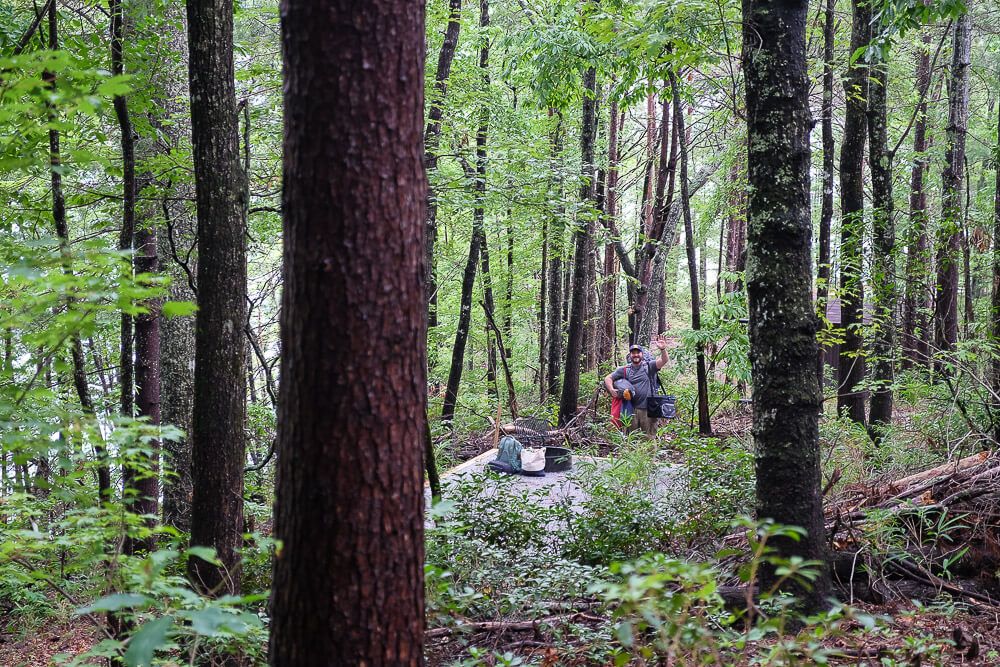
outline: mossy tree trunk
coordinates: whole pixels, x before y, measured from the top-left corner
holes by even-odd
[[[826,548],[821,496],[818,421],[821,399],[816,370],[817,346],[815,336],[817,320],[811,295],[812,269],[809,165],[810,161],[809,134],[811,123],[805,41],[807,1],[745,0],[744,5],[744,39],[743,66],[746,74],[748,131],[748,250],[747,279],[754,400],[753,429],[756,452],[756,505],[758,518],[803,527],[807,534],[799,541],[781,537],[770,544],[782,557],[799,557],[825,562]],[[830,586],[828,573],[823,569],[809,588],[787,583],[808,611],[824,607]],[[780,578],[773,566],[762,570],[762,588],[768,587]]]

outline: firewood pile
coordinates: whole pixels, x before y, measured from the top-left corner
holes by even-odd
[[[826,507],[826,526],[831,548],[831,568],[835,581],[846,598],[879,603],[891,598],[930,600],[944,593],[971,606],[1000,607],[1000,453],[985,451],[980,453],[893,481],[872,486],[851,488],[828,500]]]

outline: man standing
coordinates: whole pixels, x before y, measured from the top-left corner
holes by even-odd
[[[654,393],[653,376],[668,362],[667,343],[663,334],[654,337],[650,344],[650,348],[659,349],[660,356],[653,361],[655,369],[644,359],[642,347],[636,344],[631,346],[629,350],[630,364],[620,367],[605,377],[604,384],[609,394],[613,397],[620,396],[621,391],[614,388],[615,381],[625,379],[632,384],[633,390],[631,398],[635,413],[630,429],[640,428],[648,435],[656,435],[657,419],[648,417],[646,406],[647,398]]]

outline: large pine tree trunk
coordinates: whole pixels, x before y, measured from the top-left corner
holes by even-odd
[[[269,662],[276,667],[307,667],[332,664],[384,666],[421,664],[424,617],[422,455],[427,437],[423,244],[426,188],[421,149],[424,31],[422,2],[371,0],[361,5],[351,0],[285,0],[282,4],[282,34],[285,60],[284,229],[284,287],[281,318],[282,349],[275,535],[284,545],[275,561]],[[330,332],[344,332],[332,345]]]
[[[937,274],[934,315],[935,325],[935,345],[938,351],[946,354],[955,351],[958,339],[958,293],[962,205],[966,135],[968,120],[968,99],[971,40],[971,19],[968,9],[955,23],[953,53],[949,91],[949,115],[945,156],[946,165],[942,175],[942,217],[936,240],[936,258]],[[946,363],[935,363],[938,372],[946,372]]]
[[[824,24],[824,56],[823,79],[822,136],[823,155],[822,200],[819,230],[819,244],[817,266],[817,309],[820,316],[825,318],[831,278],[830,260],[831,231],[834,208],[835,145],[833,131],[833,104],[834,82],[833,66],[835,37],[835,8],[836,0],[826,0]],[[822,392],[824,381],[824,351],[821,347],[818,356],[818,378]]]
[[[838,413],[845,414],[856,423],[864,425],[866,421],[864,392],[858,388],[865,378],[865,363],[862,332],[864,300],[864,288],[862,280],[864,223],[864,193],[863,170],[868,92],[868,77],[865,69],[859,61],[849,68],[845,83],[846,104],[844,138],[841,150],[841,193],[840,296],[844,341],[840,347],[839,360]],[[850,53],[854,53],[868,44],[870,37],[871,8],[867,0],[853,0],[853,20]]]
[[[436,171],[438,162],[438,151],[442,127],[443,110],[451,68],[458,42],[461,25],[462,0],[449,0],[449,18],[443,42],[438,57],[433,96],[429,101],[428,121],[424,134],[424,164],[428,174]],[[436,192],[429,186],[427,197],[427,210],[425,256],[425,264],[427,272],[428,326],[433,327],[437,326],[437,284],[434,257],[434,251],[437,235],[436,217],[437,213],[437,203]]]
[[[892,421],[894,368],[895,364],[896,273],[895,268],[895,229],[893,220],[892,157],[887,144],[887,114],[886,93],[888,82],[888,65],[883,61],[875,61],[870,64],[869,109],[868,119],[870,163],[872,177],[872,217],[873,221],[872,296],[874,326],[874,339],[872,347],[872,379],[875,386],[871,396],[869,419],[869,430],[873,440],[879,443],[883,431]]]
[[[196,359],[192,435],[193,496],[192,501],[191,544],[216,548],[221,567],[192,556],[188,564],[189,577],[200,590],[219,595],[239,592],[239,557],[243,528],[243,470],[245,463],[245,334],[247,286],[243,172],[240,163],[233,62],[233,4],[224,0],[189,0],[187,4],[192,135],[198,224],[198,311],[196,321]]]
[[[781,538],[768,543],[784,557],[796,556],[824,563],[826,549],[821,490],[818,421],[821,398],[816,372],[816,317],[811,295],[810,149],[809,145],[810,115],[805,36],[807,0],[776,4],[767,0],[746,0],[744,7],[744,68],[747,86],[749,214],[747,279],[754,400],[753,431],[755,437],[757,517],[804,528],[807,534],[799,541]],[[828,573],[821,568],[818,578],[808,588],[788,583],[808,611],[824,607],[830,587]],[[768,589],[780,577],[773,567],[763,568],[761,588]]]
[[[590,238],[593,222],[578,223],[574,231],[575,247],[571,310],[568,330],[564,380],[560,402],[559,425],[565,425],[575,416],[578,402],[583,334],[588,285],[586,280]],[[580,195],[581,203],[585,206],[591,202],[593,189],[594,166],[594,149],[596,130],[595,98],[596,90],[596,70],[591,66],[583,75],[584,94],[582,106],[581,143],[581,165],[582,181]]]
[[[909,201],[909,224],[904,295],[902,333],[903,367],[926,366],[929,359],[926,333],[928,324],[924,309],[927,301],[930,260],[928,253],[927,222],[927,196],[924,186],[924,176],[927,170],[928,160],[925,153],[928,147],[926,134],[927,126],[927,96],[931,81],[930,62],[930,32],[924,30],[916,67],[916,78],[918,98],[914,122],[914,159],[911,169]]]

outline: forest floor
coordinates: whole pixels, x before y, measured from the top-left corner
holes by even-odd
[[[47,622],[41,627],[20,631],[15,634],[0,634],[0,667],[44,667],[65,662],[65,660],[59,660],[57,656],[78,656],[90,649],[99,639],[99,634],[92,622],[84,618],[72,617],[68,620]]]
[[[839,636],[822,639],[817,645],[826,651],[829,664],[837,665],[918,667],[931,665],[949,667],[960,665],[990,667],[1000,666],[1000,625],[997,618],[977,614],[921,608],[909,602],[880,605],[859,604],[855,607],[860,612],[886,617],[876,637],[857,624],[846,624]],[[502,630],[471,634],[457,641],[433,639],[427,642],[428,666],[462,665],[470,646],[486,647],[493,655],[477,665],[521,664],[545,667],[590,667],[612,663],[596,662],[588,656],[589,646],[584,643],[575,644],[560,639],[561,631],[556,627],[539,624],[537,628]],[[775,640],[749,642],[746,654],[729,653],[718,663],[698,663],[730,667],[769,664],[820,664],[809,659],[774,663],[762,659],[774,646]],[[589,623],[596,634],[606,620],[583,611],[571,618],[575,624]],[[522,663],[502,663],[495,657],[503,654],[520,656]],[[805,630],[796,640],[804,644],[813,640]],[[667,664],[684,665],[691,664],[682,656]],[[631,660],[627,665],[658,664]]]
[[[794,641],[827,650],[830,665],[1000,665],[1000,606],[934,588],[935,580],[924,582],[882,579],[879,583],[889,585],[884,602],[850,600],[855,611],[879,619],[876,632],[853,620],[845,620],[834,632],[813,633],[808,627]],[[540,616],[501,612],[499,594],[492,612],[490,603],[479,609],[485,613],[453,616],[449,625],[429,625],[426,653],[429,665],[534,665],[543,667],[609,664],[606,651],[596,660],[595,645],[614,646],[615,609],[602,606],[592,594],[549,602],[558,606]],[[0,631],[0,667],[44,667],[68,663],[68,656],[79,656],[97,644],[101,637],[89,619],[74,617],[65,610],[49,620]],[[844,514],[861,512],[907,493],[907,489],[922,490],[920,499],[948,500],[954,486],[963,489],[968,500],[969,478],[996,480],[989,466],[997,459],[981,453],[982,462],[971,461],[961,471],[954,459],[945,472],[897,487],[902,476],[892,474],[864,481],[840,486],[828,496],[828,508]],[[577,426],[557,436],[559,444],[570,444],[583,461],[617,455],[624,441],[614,433],[581,419]],[[751,417],[742,407],[712,419],[718,440],[732,439],[749,448]],[[462,435],[451,455],[465,461],[492,449],[496,435],[492,428]],[[747,652],[725,653],[724,665],[772,664],[764,656],[775,649],[777,639],[767,638],[750,642]],[[684,441],[673,432],[661,434],[658,461],[673,471],[685,463]],[[910,417],[903,407],[898,418],[905,429]],[[860,545],[872,536],[855,527]],[[923,603],[909,600],[911,592],[924,599]],[[832,528],[834,536],[845,528],[838,523]],[[674,664],[688,664],[682,655]],[[797,664],[816,664],[807,658]],[[882,568],[883,578],[893,570]]]
[[[827,451],[843,457],[836,465],[862,462],[855,474],[845,473],[845,483],[838,484],[841,472],[827,459],[828,529],[839,541],[834,548],[856,549],[858,570],[865,564],[878,570],[865,587],[877,600],[861,600],[841,589],[840,594],[856,613],[877,618],[877,630],[850,619],[839,623],[834,630],[817,631],[808,627],[794,641],[813,650],[825,650],[830,664],[877,665],[1000,665],[1000,607],[991,588],[999,574],[987,566],[977,578],[964,571],[965,580],[951,579],[946,561],[941,571],[939,553],[955,554],[965,543],[976,560],[984,547],[981,525],[982,503],[995,496],[1000,469],[996,456],[986,452],[960,460],[962,452],[948,452],[949,465],[937,467],[892,462],[879,472],[869,465],[869,454],[854,449],[844,456],[842,443],[826,443]],[[593,597],[563,600],[559,613],[531,621],[516,615],[497,613],[462,619],[455,628],[442,627],[430,629],[427,652],[430,665],[485,664],[576,665],[611,664],[606,658],[594,661],[594,642],[601,643],[615,627],[610,608],[600,612]],[[595,457],[615,457],[623,446],[622,439],[599,424],[595,429],[583,419],[570,429],[550,432],[547,444],[560,444]],[[741,405],[712,419],[716,439],[750,447],[752,414]],[[766,659],[778,642],[771,637],[750,643],[747,652],[726,653],[720,665],[790,664]],[[496,441],[495,428],[467,434],[451,454],[466,461],[491,449]],[[912,421],[919,408],[899,403],[896,418],[905,448],[922,439]],[[674,433],[660,433],[659,462],[685,465],[684,440],[674,443]],[[921,554],[922,544],[906,534],[909,516],[917,516],[913,530],[942,530],[933,546],[938,552]],[[955,505],[939,515],[967,520],[963,525],[948,529],[936,511],[942,499],[967,502],[977,497],[979,505]],[[896,569],[891,545],[870,540],[899,540],[903,566],[921,565],[909,573]],[[802,654],[796,664],[819,664]],[[689,664],[682,652],[670,664]],[[883,511],[896,518],[902,528],[878,513]],[[979,485],[979,492],[969,493],[969,479]],[[846,591],[860,591],[855,582]],[[624,664],[647,664],[642,659]],[[606,421],[606,413],[593,418]]]

